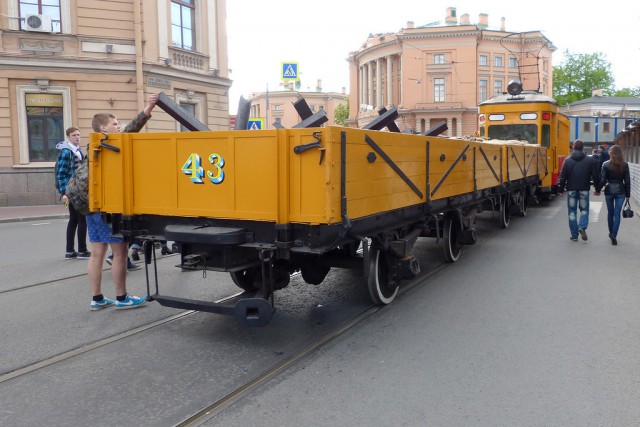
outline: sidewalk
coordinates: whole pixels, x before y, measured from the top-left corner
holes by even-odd
[[[35,206],[24,206],[0,207],[0,223],[46,219],[65,218],[69,216],[68,208],[63,205],[37,205]]]

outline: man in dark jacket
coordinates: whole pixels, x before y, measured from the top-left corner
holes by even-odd
[[[599,173],[599,165],[597,161],[592,158],[587,156],[583,151],[583,142],[579,139],[574,142],[573,146],[574,150],[570,157],[566,158],[563,164],[560,175],[558,186],[558,191],[561,195],[566,189],[568,194],[567,201],[569,221],[569,225],[572,241],[578,241],[578,233],[585,242],[588,238],[586,232],[589,220],[589,192],[592,180],[595,188],[595,195],[599,195],[601,189]],[[580,220],[577,219],[577,212],[579,206]]]

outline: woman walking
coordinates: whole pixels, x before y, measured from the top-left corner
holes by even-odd
[[[627,162],[625,162],[622,150],[619,145],[613,145],[609,151],[610,159],[603,163],[601,173],[601,185],[604,185],[605,197],[608,213],[608,222],[609,236],[612,245],[617,245],[617,235],[620,224],[621,212],[625,199],[629,200],[631,188],[629,167]]]

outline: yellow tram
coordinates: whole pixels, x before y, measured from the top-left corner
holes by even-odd
[[[568,118],[559,112],[557,102],[552,98],[533,91],[523,91],[520,81],[511,81],[508,87],[508,93],[499,95],[480,104],[479,109],[479,135],[483,138],[502,140],[518,140],[525,141],[531,144],[538,144],[548,149],[547,166],[548,174],[542,176],[537,191],[540,196],[548,196],[556,193],[559,175],[564,160],[570,153],[570,126]]]

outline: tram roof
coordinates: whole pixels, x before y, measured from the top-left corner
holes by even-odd
[[[523,91],[523,92],[515,96],[507,94],[498,95],[481,103],[480,106],[489,105],[524,103],[548,103],[557,106],[557,101],[553,98],[538,92],[528,91]]]

